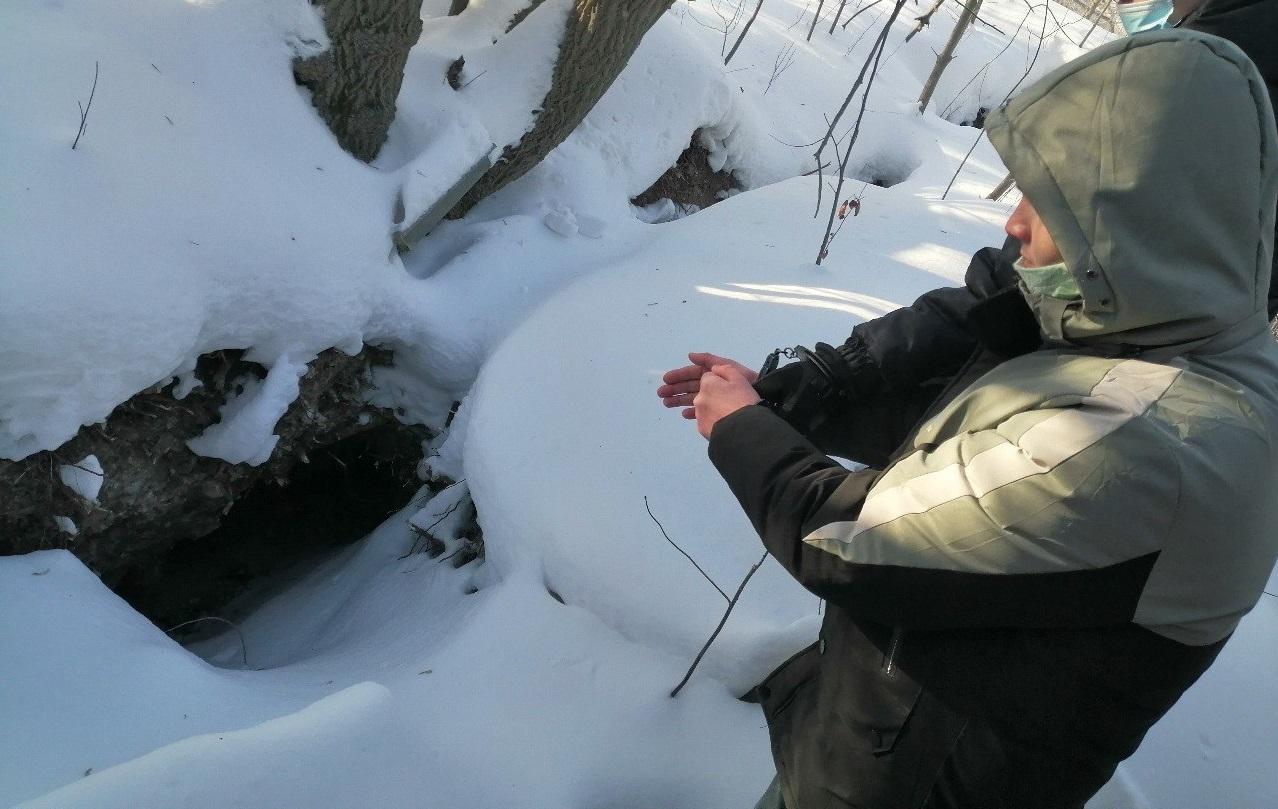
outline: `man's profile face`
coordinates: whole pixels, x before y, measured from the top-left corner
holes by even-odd
[[[1007,234],[1016,238],[1021,242],[1021,256],[1022,264],[1027,267],[1042,267],[1063,261],[1063,257],[1042,219],[1027,198],[1023,198],[1006,222],[1005,229]]]

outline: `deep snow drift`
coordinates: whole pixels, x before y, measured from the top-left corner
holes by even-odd
[[[755,364],[773,347],[843,338],[855,322],[887,312],[934,285],[959,283],[970,251],[999,241],[1009,205],[982,200],[1005,170],[981,142],[945,202],[939,196],[979,132],[953,124],[1000,100],[1021,78],[1047,32],[1030,79],[1073,56],[1088,25],[1063,8],[990,0],[923,117],[913,103],[955,16],[950,6],[907,45],[913,14],[892,33],[850,174],[898,182],[891,188],[846,184],[862,201],[819,268],[812,265],[824,222],[812,218],[816,187],[808,144],[839,104],[881,21],[882,3],[830,36],[828,15],[806,43],[813,5],[769,2],[728,68],[719,57],[733,3],[680,0],[648,35],[623,75],[574,135],[528,176],[436,232],[402,260],[389,249],[393,201],[403,187],[412,205],[426,206],[443,155],[516,140],[549,80],[547,50],[567,3],[548,0],[506,50],[490,42],[522,2],[491,0],[446,20],[442,0],[425,3],[426,33],[411,57],[390,142],[372,168],[341,153],[288,74],[288,58],[323,41],[322,27],[304,0],[145,1],[111,9],[16,1],[0,9],[0,168],[10,181],[0,193],[0,457],[18,457],[55,445],[141,388],[188,372],[196,354],[217,348],[249,347],[272,375],[228,406],[226,422],[194,442],[193,450],[250,463],[263,457],[300,365],[324,348],[378,342],[396,350],[397,366],[380,374],[378,397],[437,427],[454,396],[471,394],[427,466],[461,482],[433,497],[424,493],[370,536],[297,575],[233,631],[186,651],[140,617],[62,550],[0,560],[0,712],[10,730],[0,741],[0,803],[50,807],[749,807],[772,775],[761,715],[734,697],[816,634],[819,603],[767,562],[684,693],[667,697],[721,614],[724,599],[664,540],[643,504],[724,589],[734,588],[761,550],[690,425],[655,400],[656,379],[691,350],[712,350]],[[1092,807],[1260,809],[1278,804],[1278,692],[1278,599],[1265,597],[1203,681],[1191,690]],[[747,190],[704,212],[666,224],[645,225],[628,202],[673,163],[698,127],[715,163],[734,171]],[[479,509],[488,558],[458,569],[416,553],[412,525],[456,533],[458,500],[469,493]],[[69,150],[96,59],[102,76],[84,139]],[[59,471],[87,493],[102,482],[87,458]],[[466,89],[454,93],[441,78],[459,51],[466,53]]]

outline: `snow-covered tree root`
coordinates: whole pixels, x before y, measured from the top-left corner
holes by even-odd
[[[192,380],[201,383],[180,399],[177,381],[142,391],[117,407],[104,423],[87,426],[63,446],[15,461],[0,461],[0,554],[20,553],[49,548],[67,548],[150,618],[167,626],[220,607],[254,576],[266,573],[279,563],[362,535],[406,501],[419,484],[414,473],[426,430],[400,424],[392,412],[365,403],[371,367],[388,362],[386,352],[368,348],[352,357],[330,349],[311,362],[298,382],[298,395],[274,427],[278,439],[265,462],[255,465],[196,455],[186,444],[218,421],[226,400],[264,374],[261,366],[243,360],[241,351],[219,351],[201,356]]]

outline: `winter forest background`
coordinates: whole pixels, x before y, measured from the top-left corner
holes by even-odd
[[[723,615],[724,600],[762,553],[751,527],[706,459],[696,431],[652,395],[661,373],[698,349],[758,364],[773,347],[841,341],[855,323],[890,311],[935,286],[960,283],[971,251],[1003,241],[1001,226],[1019,196],[980,130],[985,112],[1051,69],[1114,37],[1108,2],[1009,0],[678,0],[135,0],[129,3],[5,0],[0,10],[0,546],[0,790],[0,804],[39,807],[577,807],[581,809],[750,807],[773,774],[761,714],[735,698],[816,634],[819,602],[767,561],[677,699],[668,696]],[[1217,662],[1091,804],[1092,809],[1268,809],[1278,805],[1278,575]]]

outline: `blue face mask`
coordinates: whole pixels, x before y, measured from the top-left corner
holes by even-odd
[[[1140,2],[1126,3],[1121,3],[1117,6],[1120,22],[1129,35],[1144,31],[1157,30],[1170,27],[1169,20],[1173,11],[1173,0],[1141,0]]]

